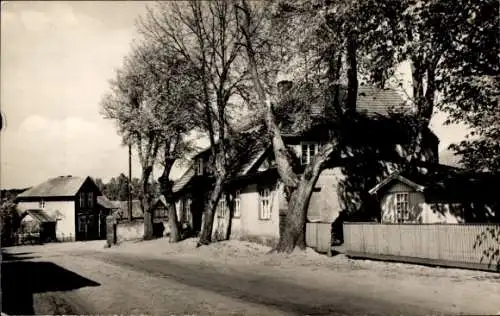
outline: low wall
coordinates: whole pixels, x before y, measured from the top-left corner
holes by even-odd
[[[119,243],[124,241],[137,240],[142,239],[144,235],[144,219],[136,219],[138,220],[118,222],[116,225],[116,241]],[[164,221],[162,222],[154,223],[155,227],[155,230],[157,230],[159,226],[163,225],[163,232],[158,232],[156,237],[161,237],[169,235],[169,228],[168,221]]]
[[[499,268],[497,260],[491,258],[491,250],[500,249],[498,242],[494,238],[488,237],[479,245],[475,244],[481,233],[490,236],[490,230],[499,230],[499,225],[489,224],[389,224],[367,223],[344,223],[344,244],[347,256],[426,264],[493,271]]]
[[[143,238],[144,232],[144,220],[133,220],[135,221],[120,222],[116,224],[116,240],[118,243],[129,240],[137,240]]]

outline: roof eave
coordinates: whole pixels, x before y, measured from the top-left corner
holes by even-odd
[[[423,191],[427,188],[426,187],[418,184],[402,176],[401,176],[399,172],[395,172],[383,180],[367,192],[371,195],[375,194],[382,188],[386,186],[391,182],[394,180],[397,180],[406,184],[414,189],[418,192],[425,192]]]

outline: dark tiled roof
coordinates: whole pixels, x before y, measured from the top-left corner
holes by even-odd
[[[403,100],[396,90],[392,89],[380,89],[369,86],[359,86],[358,90],[357,109],[358,112],[364,112],[368,114],[374,114],[385,115],[389,114],[391,110],[410,110],[410,105]]]
[[[399,177],[403,177],[418,186],[423,187],[423,192],[440,196],[452,196],[464,198],[468,196],[473,196],[488,195],[492,187],[496,187],[500,181],[500,175],[492,173],[478,173],[468,172],[461,169],[439,164],[426,166],[427,173],[410,173],[406,171],[396,172],[392,174],[381,182],[379,186],[372,189],[382,189],[383,185],[386,185]]]
[[[109,200],[106,196],[98,196],[97,199],[97,203],[101,206],[107,209],[118,209],[120,208],[120,204]]]
[[[75,196],[87,178],[82,177],[64,176],[58,176],[60,177],[53,178],[34,187],[22,193],[17,196],[18,198],[29,197],[41,197],[62,196],[66,196],[68,197]]]
[[[358,112],[367,114],[369,116],[380,115],[387,116],[392,111],[398,112],[401,111],[411,111],[411,106],[409,103],[405,102],[397,90],[388,88],[382,89],[370,86],[358,86],[357,110]],[[245,119],[242,119],[236,126],[235,130],[246,131],[250,131],[257,128],[264,123],[263,119],[264,113],[257,113],[254,115],[249,116]],[[311,109],[311,115],[317,117],[325,114],[325,109],[319,103],[315,103]],[[281,132],[285,135],[293,135],[294,133],[290,126],[286,126]]]
[[[25,215],[29,215],[34,219],[41,223],[51,222],[55,222],[56,220],[50,216],[45,212],[43,210],[37,209],[29,209],[24,212]]]

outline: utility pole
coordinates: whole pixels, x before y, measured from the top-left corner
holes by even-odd
[[[131,194],[132,180],[132,170],[131,163],[132,157],[131,142],[129,142],[128,147],[128,165],[129,169],[128,180],[128,215],[129,221],[132,221],[132,198]]]

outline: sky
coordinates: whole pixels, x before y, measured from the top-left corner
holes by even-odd
[[[124,56],[129,52],[132,40],[137,37],[135,22],[140,15],[145,13],[146,1],[40,2],[3,1],[1,9],[1,110],[6,122],[0,136],[0,184],[2,188],[19,188],[32,186],[59,175],[92,176],[108,181],[111,177],[128,172],[128,150],[122,144],[113,122],[101,117],[99,101],[109,88],[108,82],[114,75],[116,68],[120,67]],[[441,140],[440,149],[446,148],[450,143],[462,139],[466,132],[461,126],[445,127],[441,126],[445,116],[440,112],[432,121],[431,127]],[[133,176],[139,176],[140,172],[137,157],[133,158]],[[183,171],[177,168],[172,175],[176,179]],[[153,176],[160,176],[158,168]]]

